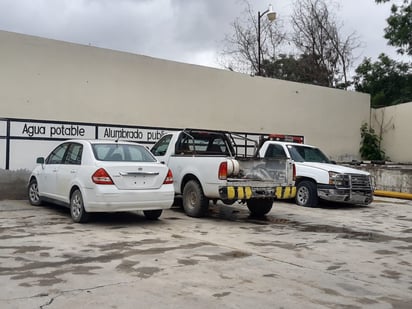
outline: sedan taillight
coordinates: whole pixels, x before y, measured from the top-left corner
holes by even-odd
[[[173,182],[173,178],[172,171],[169,169],[166,177],[163,183],[164,184],[172,184]]]
[[[99,168],[92,176],[92,181],[97,184],[108,185],[112,185],[114,184],[111,178],[104,168]]]

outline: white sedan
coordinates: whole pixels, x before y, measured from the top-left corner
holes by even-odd
[[[63,142],[50,153],[47,158],[37,158],[37,165],[30,175],[28,189],[28,197],[31,204],[36,206],[41,205],[42,201],[46,201],[69,206],[73,222],[87,222],[90,212],[113,212],[142,210],[146,218],[154,220],[160,217],[163,209],[169,209],[173,203],[174,197],[173,179],[171,170],[155,158],[146,147],[132,142],[93,140],[69,140]]]

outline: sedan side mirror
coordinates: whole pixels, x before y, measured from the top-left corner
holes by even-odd
[[[45,160],[44,157],[39,157],[36,159],[36,163],[39,164],[44,164]]]

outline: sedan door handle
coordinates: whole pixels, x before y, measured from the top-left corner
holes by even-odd
[[[70,172],[71,174],[75,174],[76,172],[76,170],[71,170]]]

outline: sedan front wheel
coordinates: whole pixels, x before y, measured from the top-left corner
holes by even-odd
[[[31,205],[36,206],[40,206],[42,203],[39,193],[37,180],[35,179],[31,179],[28,188],[28,198]]]

